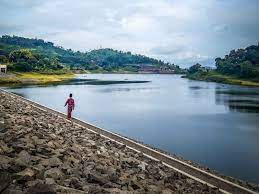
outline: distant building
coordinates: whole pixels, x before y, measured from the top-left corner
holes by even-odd
[[[174,70],[167,67],[160,67],[152,65],[141,65],[140,69],[140,73],[148,73],[163,74],[172,74],[176,72]]]
[[[0,65],[0,72],[3,73],[7,73],[7,66],[5,65]]]
[[[140,72],[143,73],[159,73],[159,69],[160,71],[159,67],[157,67],[150,65],[144,65],[146,66],[142,65],[140,69]]]

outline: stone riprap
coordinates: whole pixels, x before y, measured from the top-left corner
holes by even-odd
[[[0,91],[0,193],[6,194],[11,193],[15,194],[26,193],[73,193],[77,194],[90,193],[192,193],[220,193],[218,189],[213,189],[187,177],[169,168],[158,161],[153,160],[121,144],[115,142],[90,131],[83,127],[75,124],[73,125],[65,119],[46,111],[40,109],[22,100],[18,97],[14,97]]]

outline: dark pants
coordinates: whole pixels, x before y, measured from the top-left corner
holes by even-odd
[[[71,119],[72,115],[72,112],[73,108],[72,107],[68,107],[68,111],[67,118],[70,119]]]

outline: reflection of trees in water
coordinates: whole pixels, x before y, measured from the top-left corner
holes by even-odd
[[[105,93],[116,92],[123,92],[138,91],[143,91],[147,92],[155,90],[157,90],[160,88],[158,87],[143,87],[139,88],[135,87],[136,88],[131,87],[133,88],[123,87],[125,88],[110,88],[100,89],[97,91]]]
[[[203,85],[199,84],[201,85],[196,85],[196,83],[190,82],[189,81],[188,91],[191,97],[194,98],[203,98],[204,96],[208,96],[208,98],[210,94],[208,93],[210,92],[206,92],[211,88],[209,86],[204,84]]]
[[[252,89],[250,90],[215,90],[215,96],[216,104],[220,105],[224,105],[228,107],[230,111],[239,112],[255,113],[259,113],[259,92]]]

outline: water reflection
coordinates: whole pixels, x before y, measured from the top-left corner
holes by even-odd
[[[77,79],[68,80],[60,82],[56,82],[45,84],[37,84],[33,85],[27,84],[21,84],[2,88],[9,88],[13,89],[26,88],[50,87],[54,87],[62,85],[69,85],[73,86],[78,85],[109,85],[128,84],[134,84],[147,83],[151,81],[141,80],[130,80],[126,79],[122,80],[107,80],[95,79],[91,79],[75,78]]]
[[[125,92],[136,91],[147,92],[155,90],[157,90],[160,88],[158,87],[143,87],[139,88],[133,87],[123,87],[119,88],[110,88],[98,89],[98,92],[108,93],[117,92]]]
[[[209,84],[206,82],[199,82],[197,83],[193,81],[189,81],[191,82],[188,82],[188,92],[191,96],[191,97],[199,99],[200,98],[203,96],[205,96],[209,95],[208,91],[210,90],[208,89],[213,89],[213,87],[211,88]]]
[[[194,90],[207,89],[208,89],[208,87],[194,86],[189,86],[189,89]]]
[[[255,89],[251,89],[251,87],[248,91],[246,88],[242,89],[239,88],[239,90],[227,89],[223,90],[221,89],[217,90],[216,88],[215,93],[215,97],[216,104],[220,105],[224,105],[228,107],[230,111],[237,112],[255,113],[259,113],[259,92]]]

